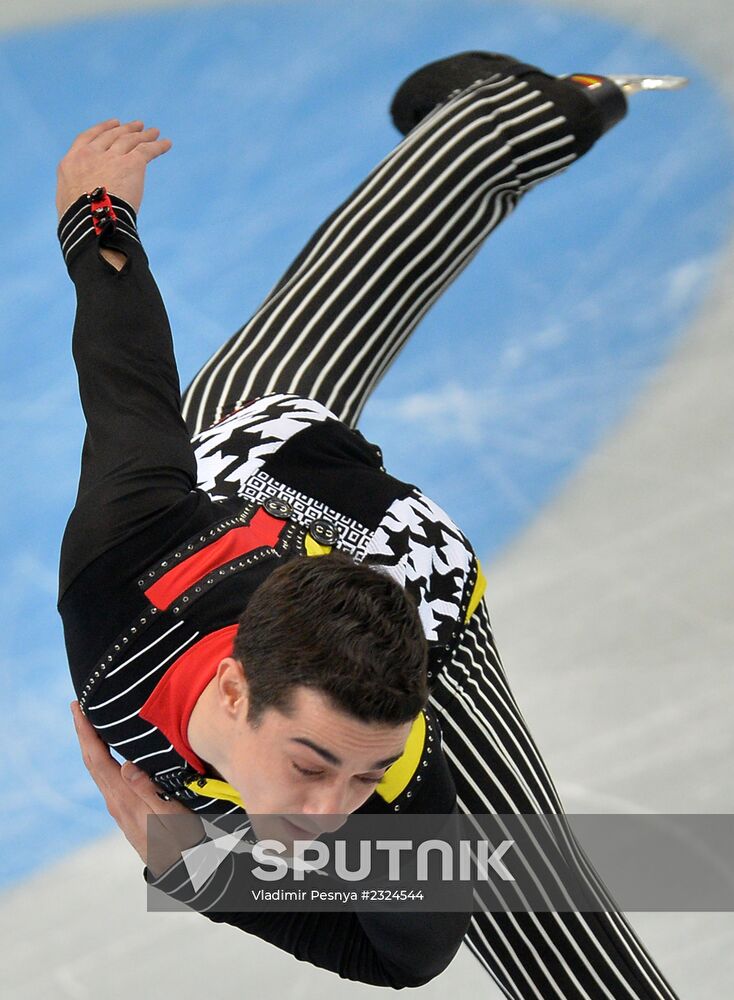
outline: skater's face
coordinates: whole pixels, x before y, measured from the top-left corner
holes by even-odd
[[[347,817],[369,798],[389,766],[402,755],[411,727],[411,722],[399,725],[361,722],[337,708],[319,691],[300,686],[293,690],[292,712],[287,715],[274,708],[266,708],[256,728],[247,723],[244,701],[232,743],[228,780],[239,792],[249,816],[279,814],[309,834],[337,830]],[[284,818],[279,824],[284,830],[279,839],[303,836]],[[252,827],[258,836],[264,836],[255,817]],[[268,836],[276,835],[268,820]]]

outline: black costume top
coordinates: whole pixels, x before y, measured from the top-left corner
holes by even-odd
[[[180,414],[180,398],[167,317],[137,232],[135,212],[127,202],[111,196],[116,221],[102,230],[92,221],[90,200],[85,194],[66,210],[57,230],[77,298],[73,346],[87,426],[79,494],[62,543],[59,604],[72,679],[82,710],[111,749],[142,767],[162,788],[199,813],[247,813],[235,788],[212,777],[188,744],[185,728],[193,706],[224,656],[230,655],[238,620],[255,588],[285,559],[320,555],[336,547],[398,580],[415,599],[429,645],[429,686],[457,647],[464,625],[481,598],[485,582],[471,545],[446,513],[415,487],[386,473],[380,450],[315,400],[278,392],[250,401],[190,441]],[[468,927],[468,913],[205,913],[212,920],[234,924],[342,977],[395,988],[425,983],[449,965]],[[387,772],[362,810],[449,813],[455,809],[455,788],[443,753],[438,716],[429,704],[415,721],[404,754]],[[99,255],[100,244],[123,250],[129,259],[119,273]],[[182,882],[177,865],[154,883],[175,896]]]

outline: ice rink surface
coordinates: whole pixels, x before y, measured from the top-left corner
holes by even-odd
[[[469,47],[509,51],[559,73],[576,70],[686,72],[694,83],[686,94],[638,98],[628,121],[572,171],[533,194],[426,319],[366,410],[361,428],[382,446],[395,473],[419,484],[459,520],[489,568],[489,608],[513,690],[569,812],[732,812],[732,700],[734,455],[732,228],[733,7],[723,0],[698,3],[618,0],[513,5],[488,3],[358,4],[341,18],[338,5],[67,2],[0,7],[0,81],[11,156],[0,171],[0,195],[7,219],[1,288],[6,388],[4,443],[12,470],[5,503],[14,538],[5,544],[2,671],[6,726],[0,741],[8,789],[2,833],[0,992],[15,998],[199,997],[216,980],[219,998],[270,991],[294,1000],[375,992],[305,965],[247,935],[188,914],[146,914],[140,860],[112,824],[78,759],[67,707],[72,693],[55,616],[55,550],[73,494],[81,432],[68,347],[74,297],[55,240],[52,169],[78,130],[112,114],[156,120],[176,149],[149,172],[140,230],[171,316],[183,380],[254,308],[319,221],[398,140],[384,109],[401,77],[423,62]],[[681,998],[724,997],[734,979],[734,916],[691,914],[632,914],[630,920]],[[469,952],[463,949],[449,969],[419,993],[500,996]],[[363,67],[370,78],[323,97],[342,66]],[[416,436],[427,421],[434,445],[427,458],[414,458]],[[40,514],[33,524],[17,509],[32,490]],[[279,45],[266,40],[280,9],[284,35]],[[460,331],[464,357],[445,374]],[[371,26],[365,11],[390,10]],[[180,100],[181,80],[190,81],[190,101]],[[167,74],[154,63],[165,52]]]

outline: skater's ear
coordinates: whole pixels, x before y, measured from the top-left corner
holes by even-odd
[[[243,712],[246,718],[249,701],[249,687],[243,662],[231,655],[222,659],[218,664],[216,676],[216,689],[215,693],[219,706],[233,716],[239,717]]]

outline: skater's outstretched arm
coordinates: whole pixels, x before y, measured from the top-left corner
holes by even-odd
[[[141,121],[121,125],[114,120],[98,124],[79,135],[58,166],[56,205],[59,218],[58,234],[68,271],[76,290],[77,304],[72,343],[86,425],[78,496],[64,536],[61,557],[60,597],[79,573],[97,557],[178,504],[187,526],[200,505],[212,502],[196,489],[196,463],[180,410],[180,387],[168,317],[137,232],[137,212],[141,203],[146,165],[171,147],[170,139],[157,140],[158,129],[144,129]],[[176,511],[171,519],[166,518],[165,531],[176,532]]]

